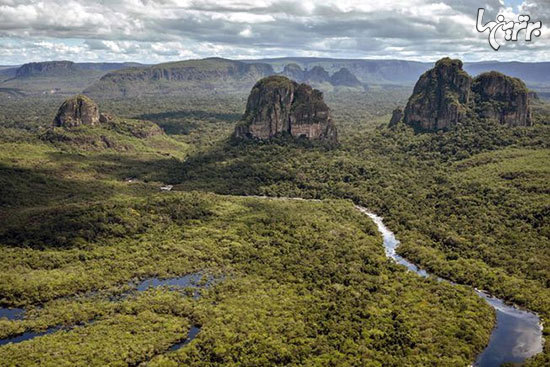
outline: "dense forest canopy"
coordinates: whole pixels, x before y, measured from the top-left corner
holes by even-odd
[[[377,87],[366,92],[344,91],[324,95],[340,134],[337,148],[307,141],[282,138],[270,142],[236,141],[229,137],[243,113],[247,95],[147,98],[97,101],[103,110],[117,116],[114,124],[70,129],[49,127],[62,97],[14,98],[0,101],[0,300],[4,306],[26,307],[24,320],[0,320],[0,339],[57,326],[68,328],[30,341],[0,347],[0,366],[25,366],[40,358],[45,366],[57,366],[60,357],[74,365],[145,365],[156,366],[197,365],[258,365],[467,366],[485,346],[494,323],[493,311],[469,287],[450,285],[412,275],[385,258],[380,237],[370,219],[355,211],[351,202],[363,205],[383,216],[402,243],[398,252],[436,274],[481,289],[539,313],[546,321],[550,315],[550,254],[549,195],[550,121],[548,104],[538,100],[533,107],[534,126],[509,128],[490,121],[467,121],[444,133],[417,133],[403,124],[387,128],[392,109],[406,102],[411,87]],[[202,270],[223,279],[195,299],[188,293],[161,288],[119,299],[112,296],[128,290],[130,280],[181,275]],[[312,202],[244,198],[230,195],[259,195],[324,199]],[[186,348],[168,352],[195,325],[202,330]],[[531,366],[548,366],[548,343],[545,352],[527,363]],[[165,132],[157,136],[145,133],[156,123]],[[160,192],[160,186],[173,185],[172,192]]]

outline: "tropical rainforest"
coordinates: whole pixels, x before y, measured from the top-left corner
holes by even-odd
[[[487,344],[495,321],[494,310],[473,292],[472,286],[489,291],[511,303],[538,312],[543,320],[550,318],[550,117],[548,104],[538,100],[533,107],[534,126],[511,128],[487,121],[463,123],[446,132],[420,133],[402,124],[388,128],[391,110],[408,99],[410,87],[379,87],[364,92],[348,91],[328,93],[325,98],[338,128],[340,143],[336,146],[285,137],[269,142],[235,140],[231,135],[244,110],[246,96],[153,97],[99,100],[100,107],[116,117],[112,124],[64,129],[50,124],[62,100],[56,96],[2,99],[0,108],[0,306],[24,308],[23,319],[0,318],[0,341],[32,333],[39,336],[17,343],[0,344],[0,366],[375,366],[469,366]],[[354,208],[357,203],[381,215],[400,241],[399,254],[457,285],[437,281],[436,277],[421,278],[386,258],[380,235],[372,221]],[[178,288],[163,286],[136,292],[135,284],[150,278],[170,278],[200,273],[200,285]],[[545,322],[545,351],[527,362],[528,366],[550,366],[550,330]],[[200,330],[188,344],[175,349],[194,329]],[[172,191],[159,190],[169,184]]]

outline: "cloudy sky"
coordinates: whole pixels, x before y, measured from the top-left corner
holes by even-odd
[[[133,61],[149,63],[216,56],[239,59],[290,56],[308,56],[350,58],[394,58],[425,61],[431,61],[447,55],[471,61],[490,60],[550,61],[550,0],[271,0],[0,0],[0,65],[49,60],[100,61]],[[475,25],[478,6],[488,9],[484,21],[494,20],[498,12],[510,20],[517,20],[517,14],[529,14],[533,21],[541,20],[544,25],[541,36],[528,43],[522,40],[504,43],[498,52],[492,51],[487,41],[487,35],[476,32]]]

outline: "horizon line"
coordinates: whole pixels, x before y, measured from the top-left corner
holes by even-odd
[[[56,62],[65,61],[72,62],[76,64],[89,63],[93,64],[112,63],[116,64],[133,63],[149,66],[178,62],[203,60],[212,59],[221,59],[235,61],[249,62],[254,61],[261,62],[267,60],[301,59],[322,60],[360,61],[401,61],[428,64],[436,62],[443,57],[435,59],[432,61],[423,61],[411,59],[389,58],[359,58],[304,56],[285,56],[258,58],[229,58],[218,56],[207,56],[209,57],[197,58],[177,59],[153,63],[137,61],[129,61],[93,60],[86,60],[76,61],[68,59],[48,59],[36,61],[28,61],[17,64],[4,64],[0,62],[0,66],[5,67],[16,67],[32,63]],[[527,64],[548,63],[550,60],[546,61],[531,61],[509,60],[499,60],[491,59],[485,60],[469,61],[456,57],[451,59],[459,59],[465,63],[511,63],[513,62]]]

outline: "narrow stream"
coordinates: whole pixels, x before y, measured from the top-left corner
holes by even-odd
[[[167,287],[172,290],[176,289],[193,288],[193,298],[197,300],[200,296],[200,289],[204,289],[210,287],[216,279],[209,277],[206,282],[201,283],[203,275],[200,271],[183,276],[164,279],[160,279],[155,277],[146,279],[138,283],[129,283],[135,287],[133,291],[123,293],[113,298],[113,301],[121,300],[129,296],[135,292],[143,292],[150,288]],[[83,324],[65,328],[59,326],[51,327],[43,331],[36,332],[30,331],[11,337],[0,340],[0,346],[12,343],[17,343],[33,339],[33,338],[51,334],[61,329],[68,330],[81,326],[88,325],[92,322],[88,322]],[[24,309],[16,308],[0,308],[0,318],[6,318],[9,320],[19,320],[23,318],[24,314]],[[183,340],[173,345],[169,350],[177,350],[192,341],[200,331],[199,327],[193,325],[189,331],[187,337]]]
[[[534,313],[508,305],[503,301],[476,289],[476,293],[496,310],[496,325],[491,335],[488,345],[475,362],[474,367],[499,367],[504,363],[522,363],[527,359],[541,352],[543,348],[542,326],[539,317]],[[394,234],[384,224],[382,218],[370,212],[364,207],[356,206],[357,209],[371,218],[382,235],[386,256],[419,275],[427,278],[430,274],[402,257],[395,252],[399,244]],[[141,292],[153,287],[166,286],[174,288],[192,287],[196,289],[192,296],[197,299],[200,295],[197,289],[209,287],[213,283],[213,279],[209,279],[205,284],[198,284],[202,277],[201,273],[193,273],[185,276],[166,279],[150,278],[134,285],[137,291]],[[0,340],[0,345],[20,342],[57,331],[61,327],[54,327],[42,332],[29,332],[10,338]],[[11,320],[18,320],[24,317],[24,309],[0,308],[0,318],[4,317]],[[196,337],[200,330],[198,326],[192,326],[186,338],[172,346],[169,350],[176,350],[186,345]],[[439,281],[453,282],[437,277]],[[277,198],[284,200],[293,198]]]
[[[478,367],[499,367],[504,363],[520,363],[542,351],[543,345],[542,329],[540,319],[536,314],[507,305],[503,301],[476,289],[477,294],[488,302],[496,310],[496,326],[493,331],[487,347],[478,357],[474,365]],[[423,277],[430,276],[427,272],[395,253],[399,243],[394,234],[384,224],[382,218],[370,212],[365,208],[357,206],[358,210],[367,215],[374,221],[383,237],[386,256],[405,266],[410,270]],[[442,281],[448,281],[441,278],[437,278]]]

